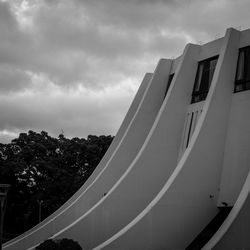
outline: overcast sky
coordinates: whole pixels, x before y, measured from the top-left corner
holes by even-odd
[[[0,0],[0,142],[9,142],[21,132],[32,130],[39,132],[44,130],[53,136],[57,136],[63,131],[66,137],[85,137],[89,134],[102,135],[115,134],[119,127],[145,73],[153,71],[159,59],[177,57],[183,50],[186,43],[208,42],[224,34],[227,27],[232,27],[244,29],[250,28],[250,0],[122,0]]]

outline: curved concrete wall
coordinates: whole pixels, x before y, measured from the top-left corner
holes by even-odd
[[[250,180],[248,147],[249,143],[249,122],[247,118],[249,104],[249,91],[232,95],[236,65],[239,47],[249,44],[250,31],[239,32],[230,28],[224,37],[201,46],[189,45],[184,49],[184,54],[173,61],[165,59],[160,60],[154,74],[147,74],[112,145],[94,173],[78,192],[57,211],[43,222],[23,235],[5,244],[4,250],[34,249],[37,244],[47,238],[71,238],[78,241],[84,249],[101,249],[130,250],[181,249],[186,248],[216,214],[218,205],[225,201],[234,207],[220,228],[203,249],[231,249],[250,248],[250,241],[248,236],[250,229]],[[218,54],[219,57],[209,92],[205,101],[189,105],[198,62]],[[201,113],[189,127],[190,135],[185,147],[181,147],[182,137],[185,131],[185,117],[188,112],[197,112],[197,104]],[[175,73],[172,83],[165,98],[165,91],[170,73]]]
[[[119,144],[108,161],[106,165],[100,172],[96,178],[81,194],[77,199],[77,201],[71,204],[70,209],[66,209],[61,215],[54,218],[50,226],[39,229],[39,232],[34,232],[33,236],[28,239],[24,239],[23,245],[17,244],[12,244],[9,249],[25,249],[38,243],[50,236],[63,229],[68,223],[73,221],[86,212],[105,195],[126,169],[137,153],[140,147],[144,141],[155,119],[163,100],[167,81],[172,61],[164,59],[159,62],[159,63],[149,83],[136,112],[121,140]]]
[[[235,204],[230,213],[224,222],[216,233],[202,249],[203,250],[209,250],[213,249],[215,250],[246,249],[250,249],[250,239],[249,235],[250,229],[250,212],[249,214],[250,208],[250,172],[249,172],[244,185]]]
[[[3,249],[23,249],[27,248],[29,244],[25,242],[34,242],[32,241],[38,242],[51,236],[52,235],[53,227],[54,220],[59,216],[63,215],[66,209],[70,208],[74,202],[76,202],[79,198],[101,172],[115,151],[117,147],[121,141],[129,125],[135,114],[148,87],[152,77],[153,73],[146,73],[133,101],[114,139],[106,153],[92,174],[84,184],[67,202],[51,215],[44,220],[40,223],[23,234],[19,236],[4,244]],[[66,218],[64,227],[65,226],[72,221]],[[41,229],[44,233],[41,233]]]
[[[211,86],[200,118],[190,143],[173,173],[157,196],[152,201],[140,214],[118,233],[95,249],[184,249],[207,224],[217,212],[217,200],[223,154],[233,86],[233,80],[237,62],[239,34],[236,30],[228,30],[223,43]]]
[[[186,109],[187,105],[190,101],[194,78],[195,77],[197,57],[200,46],[190,45],[186,50],[183,59],[180,63],[168,93],[152,128],[144,144],[136,157],[123,176],[103,199],[86,214],[80,218],[69,227],[68,227],[54,236],[59,238],[66,237],[72,237],[82,244],[84,249],[91,249],[110,237],[122,228],[134,218],[149,203],[162,187],[176,166],[179,147]],[[164,72],[165,68],[160,69]]]
[[[249,152],[250,140],[250,121],[249,117],[250,97],[250,91],[241,91],[243,92],[234,93],[232,99],[231,112],[229,120],[229,127],[227,133],[227,139],[224,152],[224,158],[222,176],[221,175],[220,194],[218,200],[218,206],[222,206],[222,202],[226,202],[229,206],[233,206],[240,192],[250,168],[250,156]]]

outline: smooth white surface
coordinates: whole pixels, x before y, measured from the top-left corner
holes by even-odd
[[[233,94],[231,108],[231,112],[229,120],[229,125],[227,133],[227,138],[224,155],[223,170],[221,180],[220,189],[220,193],[218,201],[218,206],[222,206],[222,202],[226,202],[229,206],[233,206],[241,190],[249,171],[250,167],[250,121],[249,117],[250,99],[250,91],[244,91]]]
[[[96,169],[81,188],[66,203],[54,213],[35,227],[18,237],[4,244],[3,249],[26,249],[31,246],[40,242],[47,238],[52,236],[58,230],[63,228],[72,222],[74,219],[83,214],[84,210],[82,208],[78,209],[75,207],[81,207],[79,203],[79,199],[82,199],[83,196],[89,188],[93,184],[103,171],[106,167],[107,164],[113,156],[119,146],[131,123],[134,117],[137,112],[138,108],[141,104],[144,96],[147,91],[150,84],[153,74],[147,73],[144,78],[132,103],[125,117],[123,122],[114,139],[111,145]]]
[[[141,87],[123,124],[120,134],[109,155],[103,160],[105,164],[83,192],[79,190],[63,207],[71,207],[62,212],[62,216],[54,217],[54,223],[46,233],[40,231],[36,240],[27,237],[13,248],[4,248],[22,250],[37,243],[43,233],[48,237],[53,231],[53,238],[71,238],[79,242],[84,249],[144,250],[171,249],[185,249],[217,213],[217,207],[226,202],[234,207],[219,230],[204,248],[220,250],[237,249],[250,249],[250,239],[248,235],[250,230],[250,175],[249,171],[250,125],[249,113],[250,103],[250,90],[233,94],[235,72],[239,48],[250,44],[250,30],[240,32],[228,28],[226,36],[201,46],[189,44],[182,55],[173,61],[164,59],[160,61],[153,76],[148,74],[144,79],[151,79],[146,89]],[[217,55],[219,57],[208,95],[204,102],[189,105],[198,62]],[[188,148],[183,147],[187,136],[188,115],[191,111],[197,113],[195,122],[191,129],[191,138]],[[166,97],[164,98],[169,73],[175,73]]]
[[[99,246],[95,249],[184,249],[213,217],[217,213],[216,203],[216,199],[218,192],[224,145],[231,98],[231,91],[238,52],[237,50],[239,35],[237,31],[230,29],[227,33],[223,42],[214,76],[207,99],[204,105],[203,111],[195,130],[189,146],[185,152],[173,173],[155,199],[132,221],[124,228],[110,239]],[[214,195],[215,199],[211,199],[209,195]]]
[[[114,184],[124,172],[138,152],[146,137],[153,123],[163,101],[169,74],[171,68],[172,60],[161,59],[158,64],[150,82],[137,110],[126,131],[121,141],[101,174],[97,177],[98,179],[87,189],[85,194],[79,199],[77,204],[74,206],[76,213],[73,209],[73,213],[79,215],[80,211],[82,216],[72,216],[72,210],[66,211],[63,217],[54,222],[53,234],[63,236],[61,232],[67,231],[67,237],[70,238],[72,233],[77,235],[72,236],[76,239],[80,238],[79,241],[81,244],[82,238],[78,232],[77,234],[74,230],[67,230],[73,226],[59,227],[64,219],[71,218],[71,223],[75,224],[74,220],[78,221],[85,217],[90,218],[89,226],[85,233],[87,239],[91,241],[91,231],[94,230],[95,222],[92,220],[97,216],[90,217],[89,215],[99,204],[104,199],[108,196],[108,192]],[[85,225],[77,228],[82,232],[87,223],[82,223]],[[105,192],[107,195],[103,196]]]
[[[154,188],[151,182],[150,189],[143,189],[143,185],[147,182],[147,175],[145,174],[149,165],[152,173],[152,163],[157,160],[157,154],[152,158],[153,152],[149,154],[143,154],[143,157],[137,157],[145,150],[141,149],[139,153],[130,165],[124,176],[117,182],[107,195],[88,211],[85,215],[81,217],[70,226],[59,232],[54,236],[60,238],[73,235],[85,248],[90,249],[98,243],[102,241],[124,226],[134,216],[138,213],[138,209],[142,209],[145,205],[146,199],[150,198],[150,192],[154,194]],[[161,60],[158,66],[154,77],[158,79],[155,84],[160,84],[160,80],[164,83],[165,87],[167,86],[168,78],[167,72],[170,73],[170,68],[165,60]],[[129,175],[129,180],[125,177],[135,165],[140,167],[135,174],[135,171]],[[154,95],[151,95],[151,99],[148,99],[148,103],[152,106],[153,98],[161,99],[158,92],[158,97]],[[145,118],[141,117],[142,118],[138,123],[145,126]],[[81,235],[75,236],[78,231],[87,236],[82,239]],[[143,164],[138,164],[139,160],[146,162],[147,166]],[[140,178],[141,171],[144,171],[144,178]],[[156,85],[153,86],[152,92],[157,90]],[[147,107],[147,113],[150,114],[150,107]],[[157,149],[157,145],[154,144],[154,153]],[[148,136],[146,140],[147,141],[152,136]],[[160,179],[158,179],[158,185],[160,185]],[[162,134],[158,131],[161,139]],[[174,160],[174,164],[176,164],[176,157]],[[142,148],[148,143],[145,142]],[[129,196],[126,194],[128,193],[132,194]],[[139,131],[134,130],[135,133]],[[157,142],[161,144],[160,140]],[[138,195],[140,196],[138,200]]]
[[[250,212],[249,214],[250,206],[250,198],[249,194],[250,190],[250,172],[249,172],[245,182],[241,191],[234,206],[230,212],[230,213],[224,222],[213,237],[209,241],[201,250],[209,250],[214,249],[218,250],[243,249],[250,249],[250,239],[249,235],[250,227]]]

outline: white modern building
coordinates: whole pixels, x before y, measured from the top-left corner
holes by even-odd
[[[217,250],[250,249],[250,117],[250,63],[250,30],[240,31],[230,28],[223,37],[203,45],[188,44],[182,55],[175,59],[161,59],[153,74],[147,73],[113,142],[106,154],[92,175],[77,193],[57,211],[38,225],[22,235],[6,243],[3,250],[31,250],[47,238],[70,238],[79,242],[84,249],[140,250],[213,249]]]

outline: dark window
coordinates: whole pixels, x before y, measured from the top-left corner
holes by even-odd
[[[191,133],[192,126],[193,124],[193,120],[194,112],[192,112],[191,119],[189,127],[187,140],[186,145],[186,149],[188,147]]]
[[[200,101],[205,100],[212,80],[216,65],[217,64],[218,56],[199,62],[195,80],[195,82],[193,90],[191,103],[199,102]]]
[[[171,75],[170,73],[168,80],[166,89],[164,97],[165,98],[169,88],[171,84],[172,80],[174,76],[174,73],[172,73]]]
[[[241,91],[248,90],[250,89],[250,46],[246,47],[239,50],[239,54],[238,58],[236,74],[235,81],[235,87],[234,91],[237,92]]]

